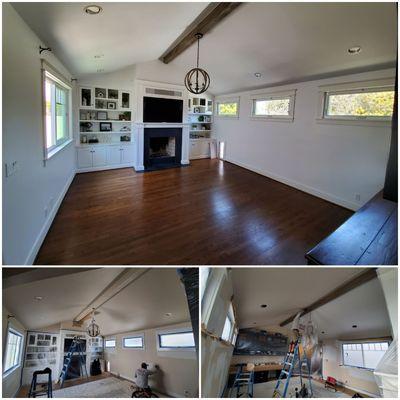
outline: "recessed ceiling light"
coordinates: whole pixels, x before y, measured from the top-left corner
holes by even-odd
[[[320,332],[323,334],[325,334],[325,331]]]
[[[173,314],[171,313],[165,313],[166,318],[167,317],[169,317]]]
[[[89,5],[85,7],[84,8],[85,13],[89,14],[90,15],[94,15],[98,14],[103,11],[102,7],[101,7],[97,5]]]
[[[261,73],[257,72],[253,74],[256,76],[255,77],[259,78],[263,75]]]
[[[348,49],[348,53],[353,55],[355,54],[359,54],[361,51],[361,46],[354,46]]]
[[[352,325],[352,328],[357,328],[357,325]]]
[[[98,74],[99,73],[104,72],[104,69],[97,69]]]
[[[104,57],[104,54],[98,54],[100,55],[95,55],[94,57],[95,59],[99,59]]]
[[[268,306],[265,304],[261,304],[260,306],[261,308],[265,308]]]
[[[42,296],[36,296],[33,298],[37,301],[39,301],[43,300],[43,297]]]

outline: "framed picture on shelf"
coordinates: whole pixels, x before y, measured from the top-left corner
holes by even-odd
[[[107,102],[107,109],[116,109],[116,103],[114,102]]]
[[[106,89],[102,88],[95,88],[95,97],[98,98],[106,98]]]
[[[108,89],[108,98],[111,99],[118,99],[118,90],[112,89]]]
[[[103,132],[107,132],[112,131],[112,123],[110,122],[101,122],[100,125],[100,131]]]
[[[100,120],[106,120],[108,119],[108,115],[106,111],[98,111],[97,114],[97,119]]]

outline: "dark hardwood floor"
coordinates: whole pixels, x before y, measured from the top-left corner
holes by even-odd
[[[192,162],[189,167],[137,174],[132,168],[81,174],[76,176],[65,198],[36,259],[36,264],[84,264],[182,265],[306,264],[305,253],[338,227],[352,215],[350,211],[227,162],[206,159]]]

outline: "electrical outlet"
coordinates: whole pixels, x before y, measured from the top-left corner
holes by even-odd
[[[361,199],[361,195],[357,193],[355,196],[356,201],[360,201]]]
[[[19,166],[18,161],[13,161],[9,163],[6,163],[5,166],[5,171],[6,177],[9,177],[16,173],[19,170]]]

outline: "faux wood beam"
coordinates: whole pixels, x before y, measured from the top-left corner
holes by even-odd
[[[200,14],[170,46],[161,56],[159,59],[166,64],[167,64],[173,60],[196,41],[195,33],[201,33],[204,35],[215,27],[222,20],[239,6],[243,3],[238,2],[218,2],[209,4]]]
[[[368,268],[368,269],[351,280],[337,287],[326,295],[322,297],[302,310],[301,316],[305,315],[326,304],[334,300],[348,292],[369,281],[377,277],[376,272],[376,268]],[[279,324],[282,327],[292,322],[298,313],[296,313]]]
[[[149,268],[125,268],[119,275],[82,310],[73,320],[74,323],[80,323],[87,319],[91,317],[92,312],[93,308],[97,309],[110,300],[128,286],[140,278],[144,274],[149,271]]]

